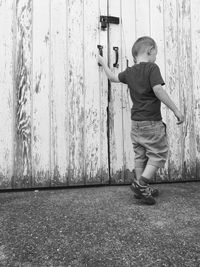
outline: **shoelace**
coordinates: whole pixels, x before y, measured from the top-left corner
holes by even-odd
[[[149,197],[147,196],[151,196],[151,193],[152,191],[150,187],[148,187],[144,189],[139,189],[141,190],[143,195]]]
[[[147,187],[146,189],[150,194],[154,191],[151,187]]]
[[[137,187],[138,186],[140,191],[141,191],[143,195],[148,197],[151,196],[152,190],[154,189],[151,189],[151,188],[147,186],[148,187],[143,188],[139,185],[137,183]]]

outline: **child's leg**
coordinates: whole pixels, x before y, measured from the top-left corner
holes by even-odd
[[[139,180],[142,175],[144,171],[145,167],[135,167],[135,172],[137,181],[139,181]]]
[[[141,185],[146,185],[150,179],[151,180],[154,177],[156,173],[159,168],[159,167],[147,164],[144,170],[139,178],[137,178],[137,179]]]
[[[147,179],[152,179],[155,175],[157,171],[159,168],[159,167],[147,164],[142,174],[142,176],[146,178]]]

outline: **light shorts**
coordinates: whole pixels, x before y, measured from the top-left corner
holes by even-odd
[[[135,168],[144,168],[147,164],[152,165],[158,167],[163,167],[166,161],[168,152],[168,145],[166,129],[166,125],[161,121],[132,121],[131,134],[131,138],[135,154]]]

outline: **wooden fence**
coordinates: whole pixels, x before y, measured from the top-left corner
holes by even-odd
[[[178,127],[172,112],[162,106],[163,119],[167,124],[170,148],[169,159],[164,169],[160,171],[155,181],[200,180],[200,63],[200,15],[199,17],[200,1],[196,0],[44,0],[0,0],[0,90],[1,94],[0,115],[0,188],[19,188],[87,184],[129,183],[132,178],[132,172],[134,168],[134,156],[130,136],[130,114],[131,104],[127,87],[120,84],[109,84],[103,71],[97,64],[98,45],[103,46],[103,53],[113,71],[117,73],[126,68],[127,64],[132,65],[131,47],[136,38],[146,34],[152,36],[158,44],[158,63],[166,83],[165,88],[185,115],[185,123]],[[119,17],[119,24],[109,24],[104,31],[99,19],[102,15]],[[119,66],[115,68],[116,54],[114,47],[119,49]]]

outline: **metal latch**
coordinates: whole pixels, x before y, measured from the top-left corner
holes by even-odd
[[[104,30],[109,26],[107,25],[111,23],[114,24],[119,24],[119,17],[107,16],[100,16],[101,28],[103,30]]]

